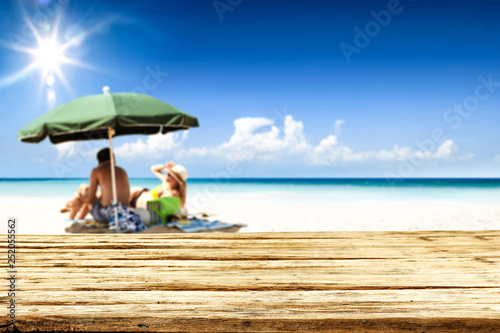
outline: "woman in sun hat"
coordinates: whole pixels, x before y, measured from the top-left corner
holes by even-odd
[[[186,168],[179,164],[175,164],[175,163],[171,161],[164,165],[155,165],[151,167],[152,172],[162,181],[162,185],[159,186],[152,190],[152,195],[154,199],[166,196],[180,197],[182,206],[183,208],[185,204],[186,194],[186,182],[188,175]],[[160,172],[163,170],[165,173]]]
[[[148,189],[135,187],[131,189],[131,194],[129,203],[132,208],[140,207],[145,208],[147,207],[147,201],[163,197],[179,197],[181,200],[181,207],[184,208],[186,199],[186,182],[188,175],[186,168],[179,164],[176,164],[171,161],[163,165],[152,165],[151,170],[155,176],[161,180],[162,184],[151,191]]]

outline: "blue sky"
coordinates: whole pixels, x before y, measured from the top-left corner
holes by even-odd
[[[0,96],[2,104],[0,177],[86,177],[95,163],[95,151],[108,143],[101,141],[53,146],[47,140],[39,144],[23,144],[15,138],[18,130],[52,107],[85,95],[101,93],[103,85],[111,86],[111,92],[143,91],[199,118],[200,128],[173,135],[119,137],[114,141],[118,162],[133,177],[149,177],[149,165],[174,160],[187,166],[192,177],[223,175],[238,177],[500,177],[500,135],[497,127],[500,123],[500,5],[493,1],[321,1],[207,0],[155,1],[29,0],[20,2],[8,0],[0,10]],[[72,43],[63,54],[72,62],[59,64],[60,76],[53,72],[53,82],[47,83],[47,75],[39,66],[21,75],[16,75],[37,59],[19,48],[36,50],[39,44],[28,27],[28,21],[44,36],[56,35],[59,44]]]

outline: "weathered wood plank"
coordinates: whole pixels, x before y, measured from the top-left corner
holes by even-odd
[[[500,289],[497,288],[484,298],[481,290],[449,290],[443,293],[443,297],[437,300],[432,290],[416,291],[371,291],[337,292],[304,291],[298,292],[278,292],[274,291],[262,292],[156,292],[73,292],[69,294],[58,292],[44,292],[30,293],[19,298],[23,305],[19,315],[50,315],[54,313],[61,315],[87,314],[92,312],[105,313],[110,312],[119,316],[124,316],[131,311],[138,316],[146,316],[153,311],[161,316],[186,316],[196,309],[197,315],[207,317],[223,313],[225,317],[233,317],[290,318],[298,317],[323,319],[364,318],[383,318],[389,315],[398,317],[410,314],[422,314],[435,312],[436,317],[462,316],[475,311],[469,307],[464,307],[463,303],[477,306],[476,318],[491,318],[491,310],[500,311],[497,299],[500,295]],[[206,302],[209,298],[213,302]]]
[[[263,261],[268,260],[340,260],[361,259],[372,260],[385,259],[389,260],[411,258],[425,259],[448,258],[477,258],[495,262],[500,261],[500,254],[494,245],[482,248],[474,247],[466,247],[453,249],[449,247],[423,248],[416,247],[410,248],[397,248],[385,247],[353,248],[307,249],[279,248],[268,249],[262,246],[254,249],[248,248],[189,250],[191,249],[116,249],[102,250],[78,249],[65,251],[59,250],[45,249],[38,252],[28,253],[19,252],[19,260],[22,264],[24,260],[50,260],[55,258],[68,260],[72,259],[83,260],[165,260],[227,260],[236,261],[259,260]]]
[[[238,233],[234,234],[230,233],[190,234],[186,233],[178,234],[135,234],[131,236],[130,234],[102,234],[98,235],[82,234],[50,235],[50,237],[42,235],[18,235],[17,240],[21,242],[30,243],[85,243],[89,241],[94,244],[103,243],[135,243],[146,245],[152,242],[167,242],[171,241],[184,242],[190,242],[194,240],[208,241],[213,240],[225,240],[232,241],[243,240],[247,241],[256,240],[260,241],[273,240],[294,240],[306,242],[310,240],[318,241],[323,240],[335,240],[340,242],[345,241],[358,243],[373,242],[377,243],[390,241],[403,242],[410,240],[428,242],[444,240],[454,241],[457,243],[468,240],[473,241],[494,241],[500,239],[500,235],[497,231],[487,230],[482,231],[426,231],[404,232],[385,232],[381,231],[369,232],[314,232],[300,233],[294,232],[272,233]]]
[[[451,332],[473,330],[500,330],[500,231],[427,232],[378,232],[230,234],[59,235],[51,236],[19,235],[16,249],[18,274],[17,286],[18,320],[16,328],[22,331],[57,330],[145,332],[186,331],[334,331],[343,332],[364,331],[418,331]],[[4,284],[0,289],[0,301],[8,302]],[[0,267],[6,270],[6,262],[1,262]]]
[[[450,268],[468,270],[482,270],[495,271],[498,267],[499,261],[495,259],[487,260],[483,258],[438,258],[414,259],[410,258],[404,259],[393,258],[389,260],[385,259],[366,259],[366,263],[360,263],[360,259],[301,260],[267,260],[263,261],[255,260],[211,260],[207,261],[199,260],[162,260],[102,259],[98,260],[92,259],[85,260],[63,259],[53,258],[42,261],[35,259],[18,261],[17,267],[29,267],[34,273],[38,269],[64,268],[68,270],[74,268],[78,269],[85,268],[131,268],[142,267],[146,268],[157,267],[163,268],[167,267],[171,270],[195,270],[199,271],[210,270],[226,270],[230,269],[245,270],[257,270],[264,269],[268,270],[301,269],[312,269],[316,270],[329,269],[335,272],[359,270],[366,271],[365,265],[369,264],[378,269],[392,269],[399,270],[398,273],[410,273],[424,269],[433,270]]]
[[[159,264],[154,266],[142,266],[140,261],[136,262],[137,266],[119,266],[122,260],[108,261],[110,266],[119,267],[75,267],[67,266],[61,271],[60,266],[30,267],[30,276],[20,276],[20,287],[27,289],[61,289],[60,282],[68,289],[80,289],[82,285],[93,285],[97,280],[101,286],[88,288],[124,289],[125,287],[155,290],[236,290],[243,289],[261,290],[270,288],[291,290],[296,289],[336,290],[343,289],[364,289],[388,287],[394,288],[451,287],[467,288],[480,286],[487,287],[496,287],[500,280],[500,263],[486,263],[478,260],[456,263],[451,259],[444,261],[422,261],[418,263],[402,260],[385,262],[381,260],[374,262],[368,260],[363,263],[358,260],[332,262],[328,261],[320,261],[321,265],[315,263],[290,265],[287,261],[251,262],[245,261],[230,265],[224,262],[214,261],[203,262],[190,261],[198,265],[187,265],[176,266],[168,261],[153,262]],[[221,273],[224,273],[224,282],[221,288]],[[122,273],[126,267],[126,275]],[[284,262],[288,265],[279,265]]]
[[[44,235],[18,235],[17,240],[21,242],[61,243],[84,242],[90,241],[94,243],[113,242],[119,242],[142,243],[145,245],[152,241],[160,241],[179,240],[188,242],[195,239],[204,240],[274,240],[280,239],[284,240],[288,239],[293,240],[316,240],[330,239],[339,241],[346,240],[352,242],[357,242],[374,241],[379,243],[382,241],[413,239],[423,241],[432,241],[444,239],[455,240],[458,242],[465,239],[490,240],[498,240],[500,236],[497,231],[489,230],[481,230],[479,231],[425,231],[403,232],[380,231],[368,232],[309,232],[305,233],[299,232],[263,233],[217,233],[201,234],[197,233],[191,234],[187,233],[177,234],[101,234],[97,235],[93,234],[75,234],[53,235],[48,236]]]
[[[339,332],[343,333],[360,332],[451,332],[497,332],[500,325],[500,319],[494,318],[439,318],[413,317],[407,316],[378,319],[374,318],[369,320],[352,318],[340,319],[308,319],[296,318],[290,319],[277,317],[269,319],[254,318],[198,317],[188,317],[163,316],[154,317],[150,315],[142,317],[128,313],[121,317],[112,314],[97,316],[93,313],[82,316],[71,317],[72,323],[68,324],[68,317],[55,315],[45,317],[45,321],[40,321],[38,317],[27,317],[17,326],[21,332],[36,332],[43,331],[54,332],[75,330],[75,326],[79,332],[101,332],[105,330],[109,332],[245,332],[289,332],[293,331],[306,332]]]

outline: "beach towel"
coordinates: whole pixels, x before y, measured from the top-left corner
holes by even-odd
[[[91,228],[108,228],[108,226],[109,226],[107,222],[99,222],[92,219],[64,219],[68,222],[80,224]]]
[[[109,217],[109,229],[114,230],[118,232],[138,232],[144,230],[145,226],[139,215],[134,212],[129,208],[120,203],[110,205],[106,209],[106,213]],[[115,216],[115,207],[119,208],[118,209],[118,224],[116,223]]]
[[[167,224],[167,226],[172,226],[182,230],[182,231],[192,233],[192,232],[209,231],[214,231],[228,228],[233,227],[238,225],[223,222],[215,221],[206,221],[198,219],[188,220],[188,222],[172,222]]]
[[[186,222],[180,222],[154,225],[139,232],[144,233],[181,233],[186,232],[190,233],[199,232],[236,232],[241,228],[246,226],[245,224],[235,223],[236,224],[223,223],[216,221],[208,222],[208,221],[192,219]],[[72,222],[71,226],[65,229],[67,233],[116,233],[116,231],[108,228],[109,225],[90,220],[71,220],[67,219],[68,222]],[[192,223],[191,221],[197,221]]]

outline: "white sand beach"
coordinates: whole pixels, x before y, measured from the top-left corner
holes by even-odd
[[[500,205],[490,202],[415,201],[377,201],[309,202],[298,202],[294,200],[270,199],[257,199],[247,196],[221,195],[208,202],[203,211],[214,213],[211,219],[227,222],[247,224],[247,228],[242,228],[239,232],[306,231],[374,231],[381,230],[390,231],[437,230],[500,230]],[[59,210],[67,199],[66,197],[44,197],[40,196],[10,197],[3,196],[0,205],[0,211],[4,222],[10,217],[15,217],[19,220],[17,232],[21,234],[65,234],[65,229],[71,223],[66,221],[67,214],[59,214]],[[191,214],[200,211],[193,208],[194,204],[188,197],[188,208]]]

